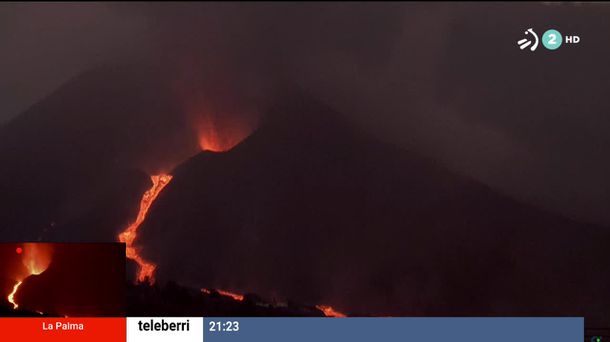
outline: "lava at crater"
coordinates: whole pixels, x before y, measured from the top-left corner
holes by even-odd
[[[210,116],[202,116],[197,121],[197,128],[200,148],[204,151],[223,152],[231,149],[247,137],[251,132],[250,125],[244,120],[233,120],[230,118],[221,119]]]

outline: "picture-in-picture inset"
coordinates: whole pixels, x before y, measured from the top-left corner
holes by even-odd
[[[5,243],[0,245],[0,316],[52,316],[85,317],[112,316],[117,317],[125,315],[125,245],[120,243]]]

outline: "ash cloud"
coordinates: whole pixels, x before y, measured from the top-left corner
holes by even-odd
[[[9,4],[0,6],[3,25],[2,68],[0,120],[6,121],[72,76],[95,65],[122,62],[151,64],[166,67],[176,76],[177,87],[188,95],[193,92],[217,112],[257,112],[273,101],[274,87],[280,79],[297,83],[330,104],[380,138],[441,160],[453,169],[486,182],[508,194],[582,220],[610,224],[610,217],[604,205],[610,201],[609,164],[604,155],[610,146],[606,132],[610,124],[604,90],[608,88],[607,67],[609,49],[603,44],[610,8],[600,4],[238,4]],[[582,36],[582,45],[551,52],[541,50],[529,55],[515,48],[515,42],[530,25],[540,31],[552,27]]]

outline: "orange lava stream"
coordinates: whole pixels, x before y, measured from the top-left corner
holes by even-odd
[[[143,282],[147,281],[150,285],[155,282],[154,275],[156,268],[155,264],[146,260],[139,255],[138,251],[134,245],[134,242],[137,236],[137,232],[140,226],[144,221],[149,210],[152,204],[164,188],[171,181],[172,176],[168,174],[151,175],[151,180],[153,183],[152,187],[143,194],[140,204],[140,208],[136,220],[123,231],[119,236],[119,241],[126,244],[126,256],[138,264],[137,282]]]
[[[216,290],[217,293],[223,296],[229,297],[237,301],[243,301],[244,299],[244,295],[239,294],[223,290],[217,289]],[[200,290],[205,294],[210,295],[212,292],[212,290],[204,288]]]
[[[13,309],[16,309],[20,306],[15,302],[15,298],[14,297],[20,286],[23,282],[22,281],[18,281],[13,288],[12,292],[10,293],[8,297],[8,301],[12,304],[13,304]]]
[[[322,311],[326,317],[337,317],[342,318],[347,317],[346,315],[342,313],[337,311],[333,308],[330,306],[321,305],[317,305],[316,308]]]
[[[221,290],[217,290],[218,293],[224,296],[230,297],[235,300],[238,301],[243,301],[244,299],[244,295],[238,294],[232,292]]]

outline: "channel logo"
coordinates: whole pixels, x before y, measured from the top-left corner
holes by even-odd
[[[555,50],[559,48],[562,44],[563,42],[563,37],[560,32],[554,29],[549,29],[543,34],[542,38],[542,42],[545,48],[549,50]]]
[[[538,46],[539,42],[539,40],[538,36],[531,27],[525,31],[525,35],[529,35],[531,36],[528,36],[533,38],[533,40],[528,38],[524,38],[518,41],[517,44],[518,44],[520,49],[523,50],[527,48],[527,47],[531,45],[530,50],[532,52],[536,50]],[[533,41],[533,46],[532,44]]]
[[[538,48],[540,41],[547,50],[556,50],[564,44],[576,44],[580,43],[580,36],[576,35],[569,35],[563,36],[557,29],[550,29],[546,30],[540,39],[537,33],[531,27],[525,31],[526,37],[517,41],[517,45],[519,46],[520,50],[524,50],[529,47],[529,50],[533,52]]]

